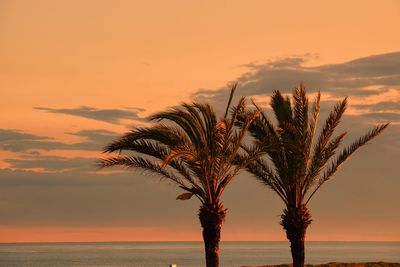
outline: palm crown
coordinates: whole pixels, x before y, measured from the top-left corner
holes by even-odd
[[[285,97],[278,91],[274,91],[271,101],[271,106],[278,123],[277,127],[270,121],[257,104],[253,102],[254,106],[261,114],[250,127],[249,131],[255,139],[256,144],[268,155],[269,161],[262,158],[248,164],[248,170],[279,195],[285,204],[297,207],[308,202],[319,188],[334,175],[341,165],[359,148],[378,135],[388,124],[378,125],[348,146],[336,153],[347,132],[343,132],[334,136],[334,131],[339,124],[340,120],[346,109],[347,103],[347,97],[336,104],[325,122],[319,135],[315,137],[316,130],[320,109],[320,94],[319,91],[311,106],[311,115],[309,119],[309,105],[304,86],[300,84],[293,93],[293,107],[289,97]],[[247,110],[239,115],[239,124],[253,111]]]
[[[199,103],[183,104],[168,111],[155,114],[151,116],[149,120],[159,122],[153,126],[134,129],[106,147],[104,152],[108,153],[125,150],[133,152],[131,155],[125,154],[103,159],[100,164],[101,167],[123,166],[137,168],[157,174],[172,181],[190,194],[179,195],[177,199],[186,199],[194,195],[204,204],[209,205],[219,204],[221,195],[228,184],[237,173],[241,169],[256,156],[256,152],[245,156],[240,150],[246,131],[257,114],[252,114],[244,123],[243,127],[239,129],[233,126],[240,110],[244,109],[245,99],[241,98],[237,106],[232,109],[229,117],[230,103],[232,99],[235,87],[233,87],[224,117],[218,120],[212,107],[208,104]]]
[[[286,231],[287,237],[291,243],[293,262],[295,267],[304,265],[304,241],[306,230],[311,221],[311,215],[306,205],[322,185],[327,181],[332,178],[338,169],[355,151],[382,132],[389,124],[384,124],[375,127],[338,153],[336,153],[347,132],[334,135],[335,130],[338,125],[347,105],[347,97],[336,104],[323,125],[320,134],[316,137],[316,130],[320,109],[320,92],[312,103],[311,112],[309,118],[309,105],[304,86],[300,84],[293,93],[293,105],[289,97],[285,97],[278,91],[274,91],[271,100],[271,106],[277,121],[278,125],[274,125],[261,110],[259,106],[253,101],[255,107],[261,114],[250,127],[249,131],[254,138],[255,144],[268,156],[259,158],[248,164],[247,170],[263,183],[272,189],[282,199],[286,206],[282,216],[281,224]],[[246,109],[238,115],[238,125],[243,124],[253,111]]]
[[[124,154],[104,159],[100,162],[101,167],[109,167],[118,165],[136,168],[157,174],[175,183],[186,192],[178,196],[177,199],[190,199],[194,194],[201,202],[199,217],[203,230],[203,238],[205,243],[206,263],[208,267],[215,267],[219,265],[219,244],[221,227],[226,215],[226,209],[222,206],[221,196],[226,187],[236,174],[258,155],[257,149],[244,153],[241,149],[247,130],[259,112],[255,112],[244,119],[241,129],[235,128],[235,122],[240,111],[244,109],[245,99],[241,98],[237,106],[230,111],[230,106],[236,85],[232,89],[224,116],[218,120],[213,108],[208,104],[199,103],[183,104],[179,107],[152,115],[149,120],[157,123],[149,127],[137,128],[106,147],[105,152],[125,151],[131,151],[131,154]]]

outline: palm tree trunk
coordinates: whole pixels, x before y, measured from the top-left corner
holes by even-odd
[[[304,245],[306,230],[311,222],[311,215],[308,209],[304,204],[299,207],[287,207],[281,217],[282,219],[281,224],[286,231],[287,237],[291,244],[291,250],[293,262],[293,267],[304,267],[305,257],[305,249]]]
[[[201,225],[203,229],[203,238],[205,247],[206,261],[206,267],[219,267],[219,245],[221,233],[221,228],[226,215],[226,210],[222,209],[222,205],[218,205],[217,207],[211,207],[204,205],[199,209],[199,217]]]
[[[293,263],[293,267],[304,267],[305,257],[304,238],[298,238],[296,239],[292,239],[290,240],[291,246],[291,251]]]

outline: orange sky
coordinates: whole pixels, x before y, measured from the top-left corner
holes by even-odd
[[[2,242],[8,243],[31,242],[107,242],[116,241],[120,242],[133,241],[202,241],[201,232],[197,229],[182,229],[155,227],[130,227],[108,228],[89,227],[85,228],[77,227],[70,228],[64,227],[43,227],[27,228],[3,228],[0,237]],[[351,235],[347,233],[326,233],[318,234],[314,233],[307,236],[308,241],[372,241],[377,240],[390,242],[399,240],[394,237],[389,236],[387,231],[379,231],[371,236],[363,236],[364,232],[370,234],[369,229],[362,229]],[[241,229],[238,231],[234,229],[223,230],[224,241],[286,241],[285,233],[281,231],[264,230],[263,232],[251,229]],[[382,239],[382,234],[388,235]]]
[[[291,57],[305,57],[304,65],[309,67],[343,63],[354,59],[398,51],[400,46],[400,3],[395,0],[369,1],[263,1],[203,1],[196,3],[192,1],[44,1],[0,1],[0,83],[1,97],[0,128],[49,138],[53,141],[68,144],[83,142],[89,138],[83,134],[70,134],[85,130],[105,130],[122,134],[133,125],[144,124],[140,119],[132,120],[122,118],[118,124],[76,116],[48,112],[34,108],[72,109],[84,106],[101,110],[139,108],[138,116],[143,117],[153,112],[189,99],[199,89],[219,89],[252,69],[246,63],[261,64]],[[149,214],[141,214],[142,209],[159,209],[156,203],[151,208],[138,205],[141,223],[136,225],[134,219],[109,221],[103,225],[83,220],[81,215],[63,225],[48,201],[50,196],[34,207],[45,216],[51,215],[48,221],[31,216],[23,217],[23,204],[13,202],[14,197],[29,202],[28,196],[37,199],[48,187],[35,184],[37,180],[46,179],[35,173],[24,174],[22,170],[42,170],[31,164],[33,168],[13,166],[10,160],[24,159],[37,160],[53,157],[81,160],[100,157],[99,151],[80,148],[55,148],[49,149],[33,147],[24,151],[0,150],[0,169],[11,168],[32,181],[25,187],[16,188],[0,202],[0,212],[5,209],[12,218],[2,225],[0,217],[0,242],[44,241],[171,240],[198,240],[200,231],[196,216],[197,202],[183,208],[183,204],[172,202],[177,190],[170,186],[161,186],[160,192],[169,196],[174,209],[181,209],[184,223],[177,226],[156,224]],[[356,231],[357,218],[349,219],[348,223],[340,223],[333,235],[325,230],[330,221],[322,221],[309,235],[310,240],[400,240],[399,224],[400,218],[397,214],[391,222],[384,225],[377,218],[364,220],[365,226]],[[224,240],[281,240],[285,238],[278,224],[273,231],[265,230],[262,223],[252,224],[254,214],[264,209],[263,204],[253,206],[253,213],[244,207],[232,211],[232,218],[243,224],[227,224]],[[97,205],[106,197],[116,199],[110,210],[117,209],[137,193],[134,188],[123,196],[111,195],[106,190],[82,194],[71,181],[81,182],[75,176],[85,177],[84,171],[65,178],[67,194],[77,194],[87,201],[90,212],[103,212]],[[353,104],[378,104],[387,100],[398,104],[400,100],[399,87],[393,86],[386,91],[371,96],[355,95]],[[371,207],[386,219],[390,218],[390,207],[379,202]],[[258,189],[257,201],[269,200],[271,193],[264,189]],[[281,207],[276,200],[272,212],[272,224],[276,224]],[[362,170],[372,154],[355,163],[354,170]],[[355,210],[345,211],[345,216],[357,210],[366,212],[356,200],[349,204]],[[400,149],[396,144],[391,146],[391,158],[400,155]],[[345,183],[340,182],[326,194],[335,195]],[[349,108],[349,113],[356,117],[366,110]],[[227,201],[234,206],[237,200],[232,192]],[[322,208],[316,204],[317,217],[324,218]],[[326,92],[326,100],[343,97]],[[395,173],[388,167],[385,175],[394,179]],[[383,186],[393,189],[392,179]],[[149,189],[147,197],[160,193]],[[142,188],[150,188],[146,181],[141,183]],[[74,214],[74,206],[68,206],[70,214]],[[0,180],[7,178],[5,172],[0,174]],[[61,208],[66,202],[55,201]],[[375,225],[375,232],[366,231]],[[97,182],[96,175],[88,180]],[[98,143],[99,149],[106,143]],[[152,222],[148,228],[145,222]],[[395,139],[392,133],[389,140]]]

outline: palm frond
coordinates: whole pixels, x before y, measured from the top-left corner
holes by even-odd
[[[187,186],[182,179],[170,172],[164,169],[159,163],[137,156],[120,156],[116,157],[110,157],[105,159],[101,159],[98,165],[101,168],[120,166],[124,167],[141,169],[143,171],[159,175],[174,182],[183,187],[187,188]]]
[[[259,159],[249,163],[247,166],[247,170],[254,175],[254,177],[264,184],[271,188],[274,192],[276,192],[281,199],[286,203],[287,203],[287,199],[286,194],[287,190],[284,185],[279,178],[275,175],[273,170],[270,168],[268,166],[262,159]]]
[[[278,140],[278,136],[275,129],[274,125],[272,123],[267,117],[261,107],[258,106],[252,98],[252,103],[256,109],[260,112],[261,115],[260,120],[261,125],[257,125],[260,127],[262,124],[262,126],[266,126],[267,131],[263,131],[269,134],[272,138],[272,140],[276,141]],[[252,128],[250,126],[250,133]]]
[[[173,168],[188,181],[192,184],[196,186],[196,183],[190,172],[184,163],[181,159],[166,159],[167,155],[171,153],[170,149],[163,145],[159,143],[155,142],[151,140],[141,139],[134,142],[130,144],[129,149],[131,151],[155,158],[163,162],[162,167],[166,166],[165,161],[168,161],[168,165]]]
[[[339,147],[343,140],[346,134],[346,132],[344,132],[331,140],[324,151],[324,152],[319,159],[319,162],[313,166],[314,168],[309,170],[309,171],[306,176],[302,185],[302,195],[305,196],[310,188],[315,184],[319,178],[319,174],[322,169],[335,153],[337,148]]]
[[[293,118],[292,117],[292,109],[291,105],[290,100],[288,97],[284,98],[280,92],[281,91],[274,91],[272,96],[271,98],[271,102],[270,104],[280,125],[287,122],[291,122]]]
[[[205,103],[193,103],[193,104],[200,113],[203,121],[204,125],[202,129],[202,133],[204,136],[203,145],[202,145],[197,149],[201,152],[202,152],[204,157],[206,157],[206,155],[210,153],[215,154],[215,149],[213,140],[217,123],[217,121],[215,113],[213,109],[209,104]]]
[[[159,122],[163,120],[167,120],[173,122],[181,128],[185,134],[198,149],[204,146],[205,142],[205,138],[198,121],[198,120],[193,117],[189,112],[179,108],[175,107],[167,111],[154,114],[150,116],[150,120]],[[181,104],[185,106],[187,104]]]
[[[297,86],[293,94],[294,103],[293,114],[294,112],[293,124],[297,131],[297,136],[302,139],[301,140],[304,145],[304,140],[306,137],[308,126],[308,99],[306,95],[305,89],[303,84],[299,84],[301,85]]]
[[[224,118],[228,118],[227,117],[233,96],[236,90],[237,86],[237,82],[233,84],[231,90],[231,91],[227,105],[224,116]]]
[[[225,138],[227,141],[230,137],[232,132],[235,125],[241,127],[246,119],[250,114],[241,117],[241,115],[244,114],[246,105],[246,99],[245,97],[241,97],[238,102],[236,106],[232,108],[231,113],[231,117],[228,119],[224,117],[224,118],[227,122],[226,136]],[[238,119],[240,116],[241,118],[242,119]]]
[[[307,135],[304,148],[305,148],[304,154],[306,161],[305,165],[306,169],[306,173],[310,168],[311,156],[311,147],[312,149],[315,133],[316,127],[317,127],[320,110],[320,97],[321,95],[319,90],[318,93],[312,104],[312,115],[309,122],[309,126],[307,130]]]
[[[177,160],[178,159],[182,160],[184,162],[188,162],[190,165],[190,162],[197,160],[197,156],[193,150],[191,145],[189,144],[191,143],[187,143],[174,148],[170,150],[168,154],[165,156],[163,162],[162,167],[164,167],[171,164],[172,162]]]
[[[228,162],[232,162],[234,158],[237,154],[242,145],[243,142],[247,132],[249,128],[255,120],[260,114],[260,112],[256,110],[251,116],[247,117],[241,128],[237,134],[235,138],[233,138],[232,143],[232,149],[230,152],[231,154],[229,158],[228,157]]]
[[[389,123],[387,123],[375,127],[368,132],[368,133],[361,137],[343,150],[325,172],[321,180],[323,181],[327,181],[337,170],[341,164],[347,160],[354,152],[371,140],[380,134],[384,129],[388,127]]]
[[[307,177],[312,177],[318,170],[321,162],[320,160],[324,155],[325,150],[328,143],[333,134],[335,129],[339,123],[342,116],[346,109],[347,103],[347,97],[334,106],[334,109],[330,113],[324,125],[320,134],[317,142],[315,145],[310,165],[308,166]]]
[[[124,135],[120,138],[106,146],[103,152],[106,153],[111,153],[117,151],[127,150],[131,150],[137,147],[136,140],[152,140],[157,141],[168,146],[175,146],[184,142],[187,140],[183,132],[179,128],[163,124],[159,124],[151,127],[143,127],[137,128]]]
[[[341,165],[358,149],[366,144],[371,140],[380,134],[384,129],[388,127],[390,123],[386,123],[375,127],[369,131],[366,134],[355,141],[350,145],[341,151],[341,152],[333,162],[328,166],[320,180],[318,185],[311,194],[307,200],[306,203],[310,202],[309,201],[318,189],[335,174]]]

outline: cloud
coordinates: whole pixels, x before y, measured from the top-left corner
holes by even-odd
[[[367,108],[374,111],[396,110],[400,110],[400,100],[399,102],[395,102],[383,101],[376,104],[363,104],[353,105],[354,107],[361,108]]]
[[[56,150],[73,150],[102,151],[105,145],[117,138],[120,135],[111,131],[101,129],[83,130],[69,134],[85,138],[85,141],[70,144],[52,140],[51,137],[39,136],[15,130],[0,129],[0,150],[20,153],[19,158],[8,158],[2,159],[3,162],[8,163],[10,168],[23,170],[49,172],[62,172],[75,170],[79,170],[83,172],[88,172],[96,170],[96,161],[99,159],[79,157],[70,158],[57,156],[48,156],[42,155],[41,150],[47,151]]]
[[[117,138],[121,134],[114,132],[110,131],[101,129],[95,129],[91,130],[82,130],[74,133],[70,133],[70,134],[86,138],[88,140],[87,141],[71,144],[70,147],[71,149],[94,150],[102,151],[105,146],[112,141]]]
[[[400,52],[393,52],[389,53],[377,55],[373,55],[350,61],[345,63],[339,64],[334,64],[318,67],[325,71],[340,74],[347,76],[372,78],[377,79],[382,78],[379,80],[385,81],[387,77],[389,81],[395,77],[399,78],[400,74]]]
[[[0,140],[4,142],[5,141],[25,140],[44,140],[49,138],[47,137],[34,135],[27,133],[23,133],[19,131],[15,130],[8,130],[0,129]]]
[[[400,114],[399,112],[393,113],[395,112],[369,112],[365,114],[362,115],[368,118],[373,119],[377,121],[381,121],[385,122],[387,121],[392,123],[391,127],[394,127],[400,123]]]
[[[0,129],[0,150],[16,152],[28,152],[35,149],[46,150],[80,150],[101,151],[105,145],[115,139],[120,134],[106,130],[83,130],[73,133],[68,133],[70,134],[86,138],[87,140],[81,142],[70,144],[56,141],[49,137],[33,135],[34,134],[26,133],[17,130],[7,129]]]
[[[37,107],[33,108],[39,110],[51,113],[68,115],[82,117],[99,121],[115,124],[120,124],[121,120],[125,119],[134,120],[138,120],[140,121],[145,119],[137,114],[144,111],[144,109],[138,108],[113,109],[99,109],[91,107],[86,106],[82,106],[77,108],[57,108]]]
[[[320,89],[325,95],[330,94],[329,102],[336,98],[342,98],[350,95],[350,105],[357,104],[351,107],[359,111],[354,114],[376,118],[376,109],[387,110],[383,105],[390,107],[390,112],[382,113],[379,117],[400,123],[400,118],[392,115],[385,116],[385,114],[396,114],[400,112],[400,73],[400,52],[394,52],[385,54],[370,56],[338,64],[333,64],[311,67],[303,66],[309,56],[301,57],[292,57],[268,62],[264,64],[247,64],[250,71],[237,78],[239,86],[237,95],[255,96],[259,99],[270,96],[273,90],[280,90],[286,93],[291,92],[295,86],[303,81],[309,93],[315,92]],[[215,90],[203,89],[196,92],[192,97],[201,100],[209,101],[213,103],[225,103],[229,94],[228,89],[220,88]],[[369,108],[358,106],[365,103]]]
[[[77,170],[84,171],[92,171],[96,170],[95,164],[98,159],[86,158],[74,157],[76,158],[68,158],[53,156],[31,156],[31,157],[20,159],[5,159],[4,161],[10,164],[10,168],[14,169],[29,170],[33,169],[48,172],[61,172]]]
[[[65,149],[69,146],[66,144],[52,140],[52,138],[43,136],[39,136],[28,133],[25,133],[17,130],[9,129],[0,129],[0,150],[16,152],[20,152],[29,150],[34,149],[42,149],[46,150],[57,149]]]

